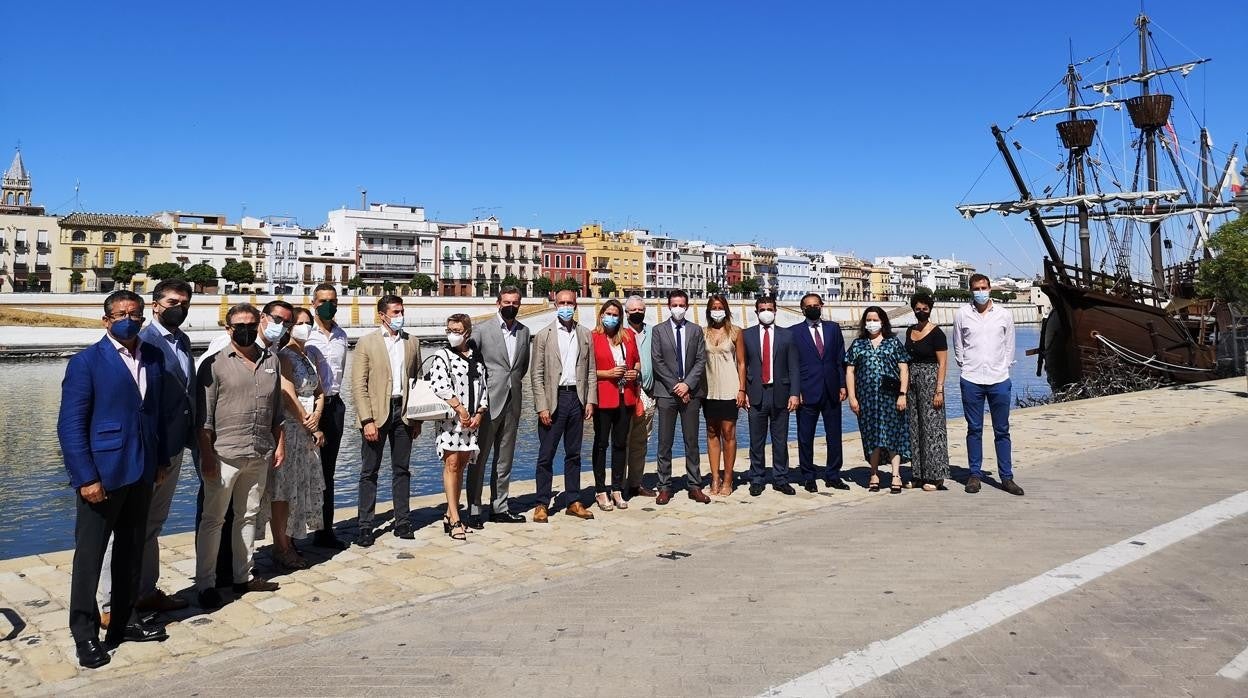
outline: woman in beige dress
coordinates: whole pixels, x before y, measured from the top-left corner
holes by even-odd
[[[732,495],[737,444],[736,425],[740,408],[744,407],[746,398],[745,357],[744,344],[741,340],[742,330],[733,324],[727,299],[718,293],[710,297],[707,304],[705,338],[707,395],[703,403],[703,410],[706,421],[708,462],[711,475],[711,495]]]

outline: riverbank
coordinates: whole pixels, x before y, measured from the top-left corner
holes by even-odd
[[[413,498],[413,518],[422,526],[412,542],[383,535],[372,549],[353,548],[329,558],[312,554],[313,568],[274,578],[283,586],[274,594],[250,594],[209,615],[193,608],[169,618],[169,642],[122,646],[109,666],[95,672],[79,673],[65,624],[71,550],[0,561],[0,634],[0,687],[22,694],[58,694],[77,689],[159,692],[176,675],[189,672],[200,678],[201,693],[218,694],[207,675],[266,655],[396,620],[406,622],[460,604],[483,604],[572,582],[600,572],[621,576],[661,554],[677,565],[685,552],[700,556],[713,546],[822,517],[844,519],[838,526],[820,527],[828,545],[869,523],[880,536],[869,545],[911,544],[917,532],[967,506],[1049,513],[1062,522],[1061,507],[1092,505],[1069,492],[1097,498],[1110,494],[1101,483],[1089,490],[1087,470],[1103,467],[1105,457],[1085,457],[1090,450],[1222,424],[1229,434],[1241,433],[1248,407],[1241,378],[1028,409],[1011,416],[1017,477],[1029,495],[1017,500],[988,487],[976,499],[955,490],[945,493],[869,494],[860,488],[786,497],[770,491],[751,499],[743,489],[706,507],[678,495],[666,508],[638,499],[628,511],[596,512],[596,520],[582,523],[557,513],[548,525],[488,526],[463,544],[448,540],[439,527],[441,496]],[[162,586],[185,595],[193,565],[193,533],[162,537]],[[1099,475],[1115,483],[1114,492],[1130,495],[1139,489],[1165,490],[1165,478],[1186,478],[1170,469],[1141,470],[1131,461]],[[968,544],[1006,525],[1005,513],[971,512],[964,517],[967,526],[941,529],[952,545]],[[545,628],[537,615],[514,630],[530,642],[549,642],[565,629],[585,637],[598,623],[590,616],[575,628]],[[846,593],[836,604],[853,611],[865,589],[851,567],[835,570]],[[741,556],[761,555],[765,550],[788,550],[799,559],[811,533],[741,550]],[[650,579],[664,587],[637,593],[639,609],[650,596],[715,593],[703,585],[682,592],[678,583]],[[866,481],[856,434],[844,442],[848,471],[860,485]],[[298,692],[324,694],[336,676],[308,670],[285,680],[323,683]],[[961,422],[950,422],[951,456],[956,467],[965,463]],[[966,583],[955,569],[939,580],[922,575],[930,587],[956,589]],[[768,619],[752,617],[743,599],[740,607],[709,608],[712,617],[745,613],[752,626]],[[532,505],[532,482],[512,486],[525,509]],[[475,640],[459,638],[449,655],[472,654]],[[338,512],[343,535],[353,533],[352,509]],[[1003,554],[990,563],[991,569],[1007,569],[1019,556]],[[571,605],[592,609],[596,597],[576,596]],[[909,556],[897,548],[882,554],[903,564]],[[260,553],[257,564],[268,570],[268,552]],[[576,670],[562,668],[564,688]],[[1072,537],[1099,536],[1096,527]],[[1129,503],[1109,510],[1135,512]],[[435,674],[443,670],[425,665],[420,671]],[[1189,459],[1204,462],[1203,453],[1192,452]],[[507,688],[490,684],[491,694]],[[611,638],[605,625],[599,635]]]

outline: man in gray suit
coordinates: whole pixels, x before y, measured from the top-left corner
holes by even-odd
[[[658,489],[656,504],[665,506],[671,499],[672,450],[674,441],[676,418],[680,419],[685,446],[686,484],[690,499],[702,503],[709,503],[710,499],[703,491],[699,463],[699,420],[701,403],[706,394],[705,375],[705,344],[702,328],[685,319],[688,308],[688,297],[685,291],[677,289],[668,293],[669,320],[655,325],[652,349],[654,379],[653,391],[656,402],[659,436],[657,457]]]
[[[556,294],[556,320],[537,333],[533,347],[530,377],[539,421],[538,432],[540,444],[536,467],[537,503],[533,518],[534,523],[547,523],[552,500],[553,460],[561,439],[564,447],[565,497],[569,500],[566,511],[569,515],[584,519],[593,519],[594,515],[579,501],[580,490],[581,458],[584,423],[592,418],[597,401],[597,375],[591,333],[575,319],[577,294],[569,289]]]
[[[468,470],[467,484],[470,528],[481,529],[485,523],[481,505],[485,468],[492,452],[494,457],[490,478],[491,509],[488,518],[494,523],[524,523],[526,517],[509,511],[508,489],[521,411],[522,381],[529,367],[530,355],[530,333],[528,328],[516,319],[521,303],[520,290],[513,286],[503,286],[497,297],[498,313],[494,317],[476,324],[473,329],[488,376],[488,413],[479,428],[478,437],[480,451]]]

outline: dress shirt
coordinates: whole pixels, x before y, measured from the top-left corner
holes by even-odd
[[[405,355],[405,348],[402,333],[390,334],[387,330],[381,329],[389,358],[392,377],[392,397],[401,397],[403,388],[403,367]]]
[[[157,329],[167,342],[168,341],[176,356],[181,369],[187,380],[188,385],[193,384],[194,373],[190,356],[183,348],[183,343],[179,340],[185,335],[179,330],[170,330],[158,321],[155,324]]]
[[[817,346],[823,343],[823,339],[821,321],[807,322],[809,332],[811,336],[812,342],[815,342]]]
[[[673,335],[677,338],[676,343],[677,352],[676,360],[679,367],[678,376],[680,382],[684,382],[685,370],[685,355],[687,351],[688,336],[683,332],[687,320],[683,320],[679,322],[672,321]]]
[[[775,381],[775,372],[774,374],[775,363],[774,359],[776,347],[775,325],[762,325],[760,322],[759,329],[760,355],[762,361],[767,361],[767,366],[765,371],[760,371],[760,376],[765,375],[771,378],[771,382],[765,384],[769,385]],[[770,340],[764,345],[764,337],[770,334]],[[764,354],[762,350],[765,345],[768,351]]]
[[[993,302],[985,312],[980,312],[972,303],[959,306],[954,317],[954,359],[961,369],[960,376],[970,382],[982,385],[992,385],[1003,382],[1010,377],[1010,368],[1015,360],[1015,330],[1012,316],[1008,309],[998,307]]]
[[[562,322],[558,322],[557,334],[562,365],[559,386],[577,386],[576,371],[576,365],[579,358],[579,346],[577,328],[577,324],[573,323],[570,327],[565,326]]]
[[[214,433],[213,449],[218,457],[227,459],[268,457],[276,446],[273,431],[282,421],[280,378],[280,363],[276,354],[262,350],[253,364],[231,347],[205,359],[199,370],[200,427]]]
[[[517,342],[518,322],[513,321],[510,329],[505,321],[499,313],[497,317],[504,340],[506,352],[508,359],[508,365],[514,365]]]
[[[140,393],[141,400],[146,398],[146,369],[141,363],[137,355],[142,342],[136,343],[134,354],[110,334],[107,334],[109,340],[117,350],[120,357],[135,381]]]
[[[340,394],[344,375],[348,348],[348,338],[342,327],[335,323],[327,334],[315,323],[305,346],[317,349],[316,361],[322,390],[328,398]]]

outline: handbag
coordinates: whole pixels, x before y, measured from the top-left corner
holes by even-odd
[[[899,396],[901,389],[900,380],[891,376],[885,375],[880,378],[880,389],[882,394],[895,398]]]
[[[406,406],[403,417],[407,421],[438,421],[453,417],[456,411],[446,402],[435,394],[430,376],[431,371],[427,367],[432,359],[437,359],[446,362],[439,352],[427,358],[422,366],[422,374],[420,378],[409,378],[409,387]],[[447,367],[449,374],[449,363]]]

